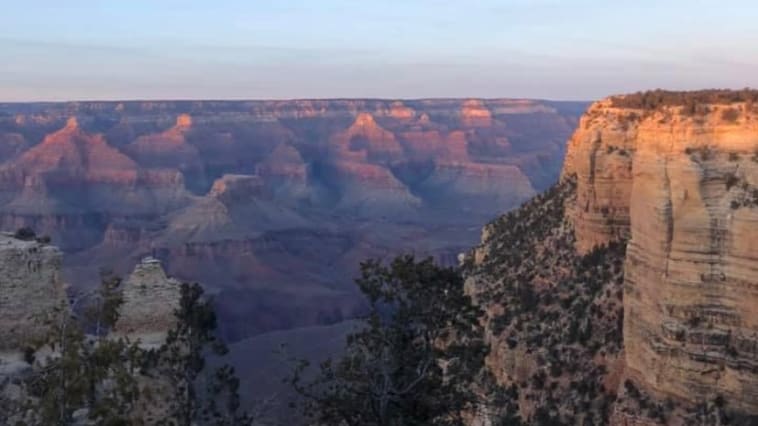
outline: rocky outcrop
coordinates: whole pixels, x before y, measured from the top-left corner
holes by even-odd
[[[473,127],[480,126],[484,127],[492,125],[492,114],[480,100],[468,100],[463,103],[461,111],[461,121],[464,126],[469,127]]]
[[[137,178],[137,167],[133,160],[108,145],[102,135],[91,135],[81,130],[76,117],[70,117],[63,128],[45,137],[41,144],[34,147],[25,153],[9,167],[2,171],[4,185],[21,184],[27,175],[46,176],[48,181],[61,184],[74,184],[80,179],[99,184],[133,184]],[[16,181],[9,181],[14,176]]]
[[[180,114],[177,118],[174,126],[160,133],[144,135],[139,137],[126,147],[126,152],[130,154],[139,165],[148,168],[168,168],[181,171],[191,186],[202,186],[205,181],[204,168],[197,148],[187,142],[187,136],[192,130],[192,117],[188,114]]]
[[[331,183],[339,192],[339,198],[336,208],[349,214],[367,218],[391,215],[406,218],[420,207],[422,203],[400,180],[395,177],[391,170],[376,164],[347,161],[338,161],[329,165],[325,175]]]
[[[595,262],[602,247],[627,245],[623,263],[623,326],[614,332],[623,334],[623,352],[614,356],[623,362],[623,368],[611,369],[601,375],[606,385],[612,376],[616,386],[604,386],[617,401],[604,415],[613,424],[628,425],[707,423],[720,416],[758,415],[758,310],[758,167],[758,111],[754,107],[756,92],[707,92],[685,93],[653,92],[647,94],[610,98],[591,105],[569,143],[561,182],[576,182],[572,196],[565,198],[565,227],[571,228],[571,245],[532,266],[538,275],[505,269],[492,258],[512,259],[518,241],[505,240],[506,230],[498,225],[503,219],[484,229],[483,244],[470,255],[472,294],[479,294],[493,282],[531,284],[538,295],[542,280],[563,282],[567,270],[551,272],[564,256],[575,256]],[[543,350],[563,350],[561,346],[539,345],[523,350],[519,333],[493,332],[493,367],[504,384],[524,377],[523,372],[540,371],[533,354]],[[533,297],[517,301],[486,301],[491,318],[509,317]],[[560,228],[555,228],[545,237],[538,231],[524,231],[542,245],[551,241]],[[595,347],[607,355],[612,352],[605,343]],[[495,286],[495,290],[507,294],[512,290]],[[523,217],[530,204],[515,213]],[[501,330],[496,320],[489,329]],[[559,410],[568,410],[566,404],[558,404]]]
[[[94,307],[100,308],[97,292],[91,291],[73,296],[70,308],[59,278],[62,254],[57,248],[35,240],[29,231],[18,237],[0,233],[0,377],[0,424],[50,424],[64,418],[67,424],[84,426],[102,423],[103,414],[95,403],[72,398],[65,405],[46,411],[50,398],[48,389],[38,390],[39,383],[59,389],[68,389],[73,380],[82,380],[86,374],[92,398],[108,399],[108,404],[125,403],[110,393],[114,386],[133,386],[140,391],[130,396],[128,411],[119,406],[119,416],[127,416],[135,423],[152,424],[168,415],[173,381],[148,353],[164,345],[169,332],[175,327],[181,299],[180,282],[166,276],[159,261],[148,257],[142,260],[120,289],[123,299],[115,326],[109,330],[100,329],[100,317],[95,328]],[[128,338],[127,345],[122,345],[122,338]],[[97,368],[99,373],[93,373],[89,368]],[[115,368],[125,368],[116,374]],[[129,379],[123,373],[133,375]]]
[[[286,206],[275,201],[274,194],[268,193],[263,181],[258,175],[225,175],[214,182],[208,194],[202,197],[195,197],[188,206],[168,216],[168,224],[161,237],[154,240],[158,246],[180,244],[190,242],[206,242],[238,239],[243,240],[252,235],[256,235],[269,230],[308,225],[306,220]]]
[[[60,321],[62,315],[67,312],[68,307],[61,278],[62,254],[57,248],[34,240],[22,240],[7,234],[0,234],[0,352],[20,352],[28,348],[36,348],[46,341],[52,326]]]
[[[632,185],[632,161],[637,145],[638,126],[631,125],[638,116],[638,112],[611,107],[611,100],[606,100],[594,104],[582,118],[576,131],[569,142],[562,172],[562,179],[576,175],[577,183],[577,201],[568,206],[567,214],[571,216],[577,238],[577,249],[582,252],[586,252],[595,246],[628,237],[630,221],[629,214]]]
[[[180,283],[175,279],[167,277],[159,261],[153,258],[143,258],[123,284],[123,302],[119,311],[119,317],[112,332],[114,337],[126,337],[134,342],[139,341],[142,348],[156,348],[162,345],[165,341],[168,331],[172,329],[176,323],[175,311],[179,308],[181,293]]]
[[[582,120],[569,148],[564,175],[577,174],[577,201],[571,208],[577,232],[577,247],[583,250],[614,239],[630,236],[626,266],[625,328],[627,375],[660,397],[673,397],[696,403],[722,396],[735,408],[758,413],[758,383],[756,349],[758,345],[758,291],[758,244],[758,163],[753,159],[758,146],[758,115],[744,102],[705,105],[707,112],[688,114],[684,106],[666,106],[652,111],[616,107],[612,98],[594,105]]]
[[[403,155],[403,150],[393,133],[379,126],[371,114],[360,112],[351,126],[333,136],[333,144],[337,156],[348,158],[360,161],[395,161],[401,159]]]

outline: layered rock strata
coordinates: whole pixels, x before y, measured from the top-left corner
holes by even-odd
[[[57,248],[34,240],[22,240],[7,234],[0,234],[0,352],[20,352],[30,348],[35,348],[45,342],[51,329],[67,311],[68,307],[61,278],[62,254]]]
[[[512,251],[518,241],[504,241],[505,230],[493,225],[485,228],[482,246],[472,253],[471,292],[476,295],[494,283],[522,286],[530,282],[538,296],[543,282],[564,282],[566,270],[552,271],[565,255],[594,259],[600,248],[621,244],[627,245],[623,263],[623,323],[615,333],[623,333],[623,349],[602,375],[606,390],[617,402],[602,412],[605,419],[613,424],[694,424],[758,414],[758,216],[758,113],[755,92],[709,92],[689,93],[656,92],[610,98],[591,105],[568,144],[561,182],[575,182],[574,194],[564,200],[566,226],[571,229],[572,245],[556,253],[557,258],[533,266],[534,273],[510,269],[494,272],[493,256],[519,256]],[[502,383],[512,383],[540,371],[539,351],[564,348],[540,344],[523,352],[519,333],[505,334],[493,332],[493,366]],[[525,299],[487,303],[492,317],[513,316],[513,311],[533,299],[530,291]],[[525,416],[537,415],[527,408],[535,402],[520,405]],[[598,348],[607,355],[614,352],[602,344]],[[566,404],[555,406],[565,416]],[[536,231],[522,231],[538,239]],[[503,330],[494,321],[489,328]],[[551,235],[537,246],[550,242]],[[578,267],[567,265],[569,271]]]
[[[88,289],[96,285],[101,267],[126,275],[146,255],[159,256],[168,271],[186,281],[201,281],[219,292],[217,300],[236,317],[221,319],[238,327],[226,337],[246,337],[248,332],[312,324],[319,317],[325,322],[360,308],[361,300],[355,293],[351,278],[360,259],[408,251],[450,259],[477,239],[476,228],[498,212],[510,208],[548,186],[557,178],[566,140],[586,103],[498,99],[424,99],[418,100],[338,99],[331,100],[90,102],[0,105],[0,229],[13,230],[26,225],[49,237],[67,253],[64,275],[75,286]],[[254,319],[248,307],[251,302],[262,303],[263,320]],[[313,315],[299,315],[300,306],[319,306]]]
[[[695,403],[721,396],[740,409],[758,413],[758,279],[758,114],[746,103],[707,105],[707,112],[690,116],[681,105],[649,111],[615,107],[611,99],[592,106],[571,141],[563,175],[578,175],[577,200],[571,207],[577,234],[577,247],[582,250],[626,235],[630,236],[626,264],[625,320],[624,333],[628,376],[657,394],[683,399]]]

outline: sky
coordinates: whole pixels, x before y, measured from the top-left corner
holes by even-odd
[[[758,2],[751,0],[373,0],[0,0],[0,101],[118,100],[133,99],[270,99],[360,97],[399,98],[446,97],[510,97],[567,100],[592,100],[612,94],[655,88],[685,89],[758,87]]]

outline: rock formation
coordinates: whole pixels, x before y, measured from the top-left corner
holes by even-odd
[[[45,342],[51,326],[61,319],[60,315],[66,312],[68,307],[61,279],[62,254],[57,248],[37,241],[33,238],[26,240],[19,239],[9,234],[0,234],[0,352],[21,352],[28,348],[35,348]]]
[[[464,102],[461,111],[461,121],[464,126],[469,127],[474,127],[479,126],[486,127],[492,125],[492,114],[484,105],[480,100],[469,100]]]
[[[187,142],[187,136],[192,129],[192,117],[188,114],[180,114],[177,118],[174,126],[160,133],[144,135],[139,137],[126,147],[126,151],[143,167],[152,168],[172,168],[182,172],[190,185],[202,186],[205,181],[204,168],[197,148]]]
[[[334,135],[333,144],[337,151],[336,155],[361,161],[389,161],[402,159],[403,150],[393,133],[379,126],[371,114],[367,113],[360,113],[350,127]]]
[[[529,300],[537,300],[538,312],[549,308],[542,292],[543,281],[561,283],[567,272],[555,269],[563,255],[598,261],[598,250],[619,244],[626,245],[626,255],[614,261],[623,264],[623,327],[609,332],[623,334],[623,353],[600,340],[594,350],[603,352],[590,358],[595,366],[603,365],[604,374],[588,380],[602,380],[606,392],[618,399],[604,414],[612,424],[692,424],[711,421],[702,416],[712,409],[731,419],[744,415],[758,415],[758,245],[758,113],[754,106],[756,92],[651,93],[610,98],[590,106],[570,141],[561,179],[564,185],[575,182],[575,189],[563,202],[566,216],[544,235],[525,230],[526,236],[514,237],[498,224],[511,218],[512,214],[485,229],[482,246],[471,254],[470,288],[488,308],[493,347],[491,363],[501,383],[513,383],[540,372],[538,353],[566,350],[567,345],[555,343],[560,330],[540,334],[549,344],[528,345],[524,353],[520,341],[529,334],[496,325]],[[537,250],[565,231],[572,234],[550,258],[536,257],[528,261],[535,272],[529,273],[509,264],[514,248]],[[533,285],[529,298],[512,302],[484,297],[492,291],[524,296],[507,285]],[[535,416],[535,407],[553,407],[550,402],[520,404],[522,416]],[[514,214],[529,221],[541,201],[537,199]],[[591,312],[607,308],[596,295],[590,298]],[[613,311],[604,310],[586,341],[593,343],[597,325]],[[600,288],[619,292],[599,275]],[[512,238],[537,239],[527,247]],[[570,403],[556,405],[565,417]]]
[[[81,130],[76,117],[71,117],[60,130],[45,137],[42,143],[25,152],[18,160],[13,162],[11,170],[5,170],[3,175],[7,176],[14,171],[18,177],[17,182],[23,182],[23,177],[30,175],[47,175],[50,181],[62,184],[75,183],[78,178],[92,183],[103,184],[133,184],[137,178],[137,167],[133,160],[109,146],[102,135],[91,135]],[[3,184],[13,184],[5,178]]]
[[[591,107],[572,140],[564,174],[578,174],[577,203],[572,206],[577,233],[578,248],[582,249],[626,235],[630,236],[626,266],[625,319],[624,333],[628,376],[658,395],[675,397],[695,403],[721,396],[736,408],[758,413],[758,383],[756,349],[758,345],[758,293],[753,290],[758,283],[758,164],[754,158],[758,145],[758,114],[743,102],[709,105],[707,113],[688,115],[684,106],[670,106],[650,111],[614,107],[612,99]]]
[[[112,217],[158,215],[186,204],[186,198],[182,174],[174,170],[143,170],[131,158],[109,145],[102,134],[90,134],[82,129],[76,116],[67,119],[64,127],[46,136],[41,143],[33,147],[12,161],[0,166],[0,225],[5,229],[16,229],[28,225],[38,232],[49,235],[67,251],[85,248],[97,242],[105,225]]]
[[[179,304],[181,297],[179,280],[167,277],[159,261],[149,257],[141,260],[132,273],[125,281],[123,285],[123,303],[120,308],[119,317],[112,334],[118,337],[128,337],[132,342],[140,341],[140,346],[147,348],[160,347],[165,341],[168,331],[172,329],[176,323],[175,311],[179,308]]]
[[[14,235],[0,234],[0,376],[0,425],[67,423],[80,426],[101,424],[104,417],[109,419],[126,416],[138,424],[156,424],[168,414],[173,383],[160,364],[145,361],[147,352],[161,347],[177,322],[176,311],[180,308],[181,290],[179,282],[166,276],[159,261],[151,258],[143,259],[118,291],[122,291],[123,299],[116,325],[105,333],[92,323],[97,293],[89,292],[75,295],[70,306],[60,280],[62,253],[55,247],[36,240],[31,232],[19,232]],[[87,384],[91,397],[108,400],[109,408],[68,395],[65,404],[48,392],[57,389],[75,392],[74,380],[91,380]],[[129,397],[128,407],[109,404],[128,404],[111,393],[116,386],[125,391],[131,385],[140,390]],[[50,408],[46,404],[60,404]]]

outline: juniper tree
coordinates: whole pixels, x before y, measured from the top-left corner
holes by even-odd
[[[313,379],[306,380],[304,374],[309,364],[304,361],[299,362],[290,380],[296,392],[302,397],[301,410],[317,424],[384,426],[394,425],[437,425],[460,424],[463,411],[474,408],[477,402],[470,383],[481,369],[486,351],[479,322],[480,312],[464,292],[462,278],[456,269],[439,267],[429,258],[418,262],[411,256],[400,256],[386,265],[372,259],[361,264],[361,276],[355,282],[369,301],[369,311],[360,330],[348,336],[343,357],[322,363]]]

